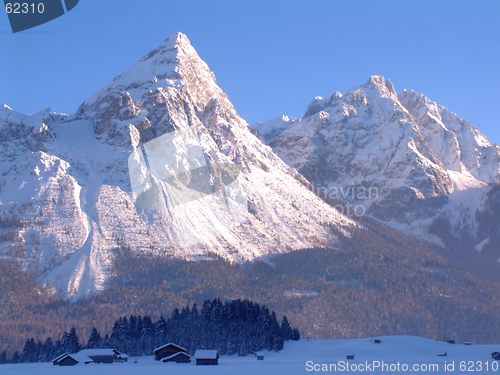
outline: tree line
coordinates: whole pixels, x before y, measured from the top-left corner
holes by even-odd
[[[39,362],[47,362],[64,353],[75,353],[82,349],[113,348],[131,356],[152,355],[154,348],[170,342],[183,346],[192,356],[196,349],[217,349],[220,354],[230,354],[246,355],[262,350],[282,350],[286,340],[300,340],[300,331],[296,328],[292,328],[285,315],[280,324],[274,311],[270,312],[266,306],[246,300],[235,300],[223,302],[218,299],[204,301],[202,308],[198,309],[196,303],[181,309],[175,308],[170,317],[166,319],[162,316],[155,322],[148,316],[132,315],[128,318],[122,317],[115,321],[112,331],[102,336],[94,326],[86,343],[81,344],[75,328],[63,333],[61,339],[54,342],[48,337],[43,343],[32,338],[27,340],[21,353],[15,352],[9,361],[5,352],[0,353],[0,363]]]

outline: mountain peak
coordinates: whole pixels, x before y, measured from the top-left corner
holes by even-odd
[[[177,31],[169,35],[167,39],[164,42],[164,44],[167,44],[175,46],[191,45],[190,41],[186,35],[181,32]]]
[[[128,94],[135,103],[145,94],[159,90],[164,90],[168,88],[181,89],[188,85],[194,87],[199,86],[215,86],[215,77],[207,65],[201,59],[185,34],[178,32],[174,32],[159,46],[151,50],[129,69],[115,77],[113,81],[86,100],[76,114],[81,115],[91,115],[97,111],[96,102],[98,107],[102,101],[107,101],[110,95],[116,97]],[[212,92],[216,90],[212,87]]]
[[[383,97],[391,98],[397,100],[397,94],[393,85],[391,81],[387,79],[380,75],[372,75],[367,81],[364,86],[367,88],[372,87],[376,88],[381,93]]]
[[[160,45],[147,53],[139,62],[149,62],[155,65],[159,65],[174,62],[179,62],[182,56],[191,55],[197,55],[195,50],[192,46],[187,36],[180,32],[174,32]]]

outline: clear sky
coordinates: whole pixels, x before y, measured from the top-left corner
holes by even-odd
[[[161,0],[82,0],[70,13],[37,28],[15,34],[11,33],[6,13],[0,11],[0,104],[7,104],[17,112],[34,113],[49,106],[55,112],[72,113],[87,98],[158,45],[174,31],[181,31],[187,35],[198,52],[216,75],[218,83],[227,94],[242,117],[250,123],[271,119],[283,114],[301,118],[310,101],[316,96],[328,96],[334,91],[344,92],[365,82],[371,75],[380,74],[391,80],[399,93],[405,88],[411,88],[424,94],[470,121],[494,142],[500,142],[500,0],[450,1],[443,0],[423,1],[399,0],[395,1],[275,0],[260,1],[228,0],[223,1]]]

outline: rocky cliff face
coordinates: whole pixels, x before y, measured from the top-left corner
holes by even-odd
[[[490,144],[487,138],[467,121],[422,95],[408,89],[397,95],[392,83],[380,76],[372,76],[365,84],[343,94],[335,92],[328,98],[317,97],[309,105],[302,119],[282,127],[274,126],[277,120],[259,124],[256,129],[266,129],[261,137],[265,139],[267,134],[274,133],[269,145],[289,165],[295,168],[318,188],[354,208],[350,215],[367,214],[392,226],[449,248],[470,251],[483,240],[478,234],[476,213],[487,209],[486,195],[493,185],[500,183],[500,147]]]
[[[17,113],[5,106],[0,111],[0,169],[0,251],[3,256],[18,258],[28,268],[37,273],[40,280],[58,288],[70,297],[101,291],[110,275],[116,248],[127,247],[136,252],[173,255],[195,259],[215,253],[233,261],[249,259],[315,246],[334,246],[337,238],[330,229],[335,228],[347,236],[356,224],[325,203],[306,188],[298,172],[281,161],[272,150],[251,133],[249,125],[239,116],[228,98],[216,83],[214,75],[199,57],[186,36],[175,32],[159,47],[151,51],[136,64],[83,103],[74,114],[68,116],[51,113],[48,109],[30,117]],[[218,163],[235,165],[239,170],[238,185],[244,201],[244,220],[233,222],[227,218],[233,213],[221,208],[213,210],[197,203],[196,210],[184,209],[184,218],[193,235],[203,238],[206,222],[212,229],[205,241],[183,247],[179,238],[190,234],[180,232],[170,211],[146,210],[136,206],[137,195],[131,187],[145,175],[130,175],[128,158],[153,140],[183,129],[190,129],[207,165]],[[183,162],[192,144],[179,137],[171,151],[173,160],[180,161],[173,178],[188,185],[195,176]],[[211,169],[208,176],[212,188],[217,177]],[[227,194],[221,196],[226,202],[234,198]]]

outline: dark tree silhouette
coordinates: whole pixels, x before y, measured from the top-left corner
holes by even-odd
[[[301,338],[297,328],[292,329],[286,317],[283,317],[280,327],[274,311],[270,312],[267,307],[245,300],[234,300],[223,303],[218,299],[204,301],[200,312],[195,303],[191,308],[187,306],[181,309],[174,309],[170,319],[166,320],[162,316],[154,323],[149,316],[137,316],[121,317],[114,323],[112,331],[102,339],[95,326],[91,332],[85,348],[113,348],[133,356],[152,354],[155,347],[170,342],[174,342],[184,347],[192,354],[197,349],[217,349],[222,354],[230,354],[247,355],[264,349],[278,351],[282,349],[286,340]],[[35,343],[34,339],[27,340],[19,360],[26,362],[48,361],[65,352],[74,353],[80,350],[76,331],[73,327],[69,333],[64,332],[61,339],[54,345],[49,337],[44,343]]]

